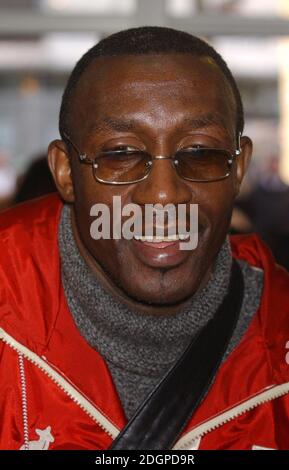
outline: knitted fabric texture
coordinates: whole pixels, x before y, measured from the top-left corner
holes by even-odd
[[[105,289],[85,262],[79,251],[73,236],[69,205],[63,205],[59,227],[58,240],[61,260],[62,282],[70,311],[80,332],[87,342],[103,356],[107,363],[127,418],[130,419],[140,404],[181,354],[192,339],[214,314],[226,295],[229,283],[232,258],[229,240],[226,239],[219,252],[212,275],[206,286],[196,293],[178,314],[157,316],[140,312],[130,308],[124,303],[117,300]],[[237,345],[248,326],[259,305],[263,282],[263,271],[254,269],[245,262],[240,262],[245,282],[245,292],[239,320],[223,359],[224,360]]]

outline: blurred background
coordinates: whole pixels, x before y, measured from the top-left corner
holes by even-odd
[[[45,157],[49,141],[58,137],[58,116],[61,97],[68,75],[75,63],[85,51],[105,36],[122,29],[143,25],[164,25],[187,31],[205,38],[223,55],[237,80],[243,98],[246,121],[245,133],[254,140],[254,158],[232,218],[232,233],[257,231],[271,247],[278,261],[289,269],[289,19],[289,0],[47,0],[0,0],[0,208],[4,209],[18,202],[47,193],[54,189],[52,180],[49,175]]]

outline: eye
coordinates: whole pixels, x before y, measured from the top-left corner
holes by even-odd
[[[139,152],[140,150],[134,147],[130,146],[122,145],[118,145],[120,146],[116,146],[109,148],[102,149],[104,153],[119,152],[123,152],[123,153],[136,151]]]
[[[179,149],[176,153],[176,155],[182,155],[180,154],[196,156],[203,153],[202,150],[208,148],[208,147],[203,145],[197,144],[193,144]],[[196,152],[199,150],[201,152]]]
[[[131,162],[137,160],[138,161],[143,158],[144,152],[137,148],[131,146],[121,145],[117,145],[107,149],[103,150],[102,152],[98,154],[97,159],[101,158],[105,158],[106,162],[110,161],[111,162],[113,161],[118,163],[123,162]]]
[[[182,151],[186,150],[185,151],[193,149],[195,150],[196,149],[208,148],[207,146],[199,144],[193,144],[187,147],[182,148],[178,151]]]

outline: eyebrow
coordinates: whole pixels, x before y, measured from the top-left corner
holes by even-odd
[[[224,120],[222,116],[216,113],[206,113],[206,114],[198,116],[199,117],[188,117],[184,119],[184,124],[189,127],[193,128],[195,130],[211,126],[216,126],[226,128],[225,120]]]
[[[136,130],[139,126],[138,122],[131,119],[108,117],[104,117],[99,121],[90,126],[88,131],[90,135],[91,134],[107,130],[113,130],[119,132],[123,132],[132,131]],[[182,123],[178,124],[178,128],[184,127],[189,128],[196,130],[212,126],[216,126],[226,128],[225,122],[221,115],[214,113],[210,112],[199,116],[198,117],[192,116],[185,117]]]
[[[136,128],[136,124],[133,120],[127,119],[122,119],[110,117],[106,117],[90,126],[88,131],[90,135],[91,134],[107,130],[114,130],[120,132],[131,131],[135,129]]]

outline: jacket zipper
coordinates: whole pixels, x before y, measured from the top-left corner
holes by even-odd
[[[17,341],[0,327],[0,338],[5,343],[40,369],[84,411],[114,440],[121,431],[107,418],[86,398],[43,359],[26,347]],[[250,398],[235,406],[200,424],[188,432],[177,441],[172,450],[189,450],[196,440],[248,411],[262,404],[270,401],[289,393],[289,382],[278,385],[271,385],[262,390]]]
[[[44,373],[67,395],[101,427],[112,439],[116,438],[120,431],[117,427],[96,408],[89,400],[72,385],[59,373],[52,368],[47,362],[29,349],[17,341],[0,327],[0,339],[14,350],[20,355],[38,367]]]
[[[278,385],[271,385],[265,388],[250,398],[247,399],[239,404],[234,406],[210,419],[198,425],[179,439],[172,450],[188,450],[195,444],[196,440],[201,439],[206,434],[231,421],[237,417],[257,407],[258,406],[273,400],[289,393],[289,382]]]

